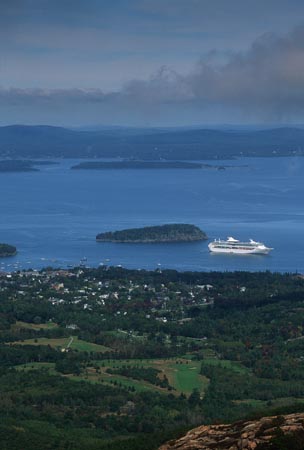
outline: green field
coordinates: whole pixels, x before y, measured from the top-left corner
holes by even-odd
[[[74,350],[92,352],[104,352],[112,350],[108,347],[107,347],[79,339],[77,336],[70,336],[72,337],[56,338],[43,338],[29,339],[21,341],[17,341],[13,342],[13,345],[35,345],[33,346],[42,345],[49,345],[52,347],[62,349],[70,348]]]
[[[79,376],[70,375],[72,380],[79,381],[86,381],[94,383],[102,383],[114,386],[122,386],[126,388],[134,388],[137,392],[148,391],[167,392],[167,391],[144,381],[136,380],[129,378],[117,375],[108,374],[103,371],[101,373],[97,373],[95,369],[89,367],[86,372]]]
[[[197,361],[193,361],[183,358],[173,359],[155,359],[133,360],[113,360],[101,362],[99,361],[95,363],[100,366],[100,368],[102,375],[106,379],[110,376],[106,372],[106,368],[111,368],[120,367],[125,365],[145,367],[151,367],[159,370],[168,377],[169,383],[174,389],[172,392],[178,395],[181,393],[188,395],[192,394],[193,389],[198,389],[203,394],[208,384],[208,379],[200,374],[201,363]],[[111,379],[118,381],[129,386],[134,386],[136,390],[138,387],[140,390],[149,388],[157,391],[168,392],[166,389],[163,389],[150,384],[145,381],[139,381],[116,375],[110,375]]]
[[[191,394],[193,389],[197,389],[203,394],[208,384],[208,379],[200,374],[201,363],[196,361],[190,361],[182,359],[177,362],[173,361],[168,364],[166,368],[166,374],[168,378],[171,385],[174,386],[177,391],[182,392],[187,395]]]
[[[16,321],[11,327],[13,330],[20,329],[29,329],[38,331],[42,329],[44,330],[55,329],[53,328],[58,328],[58,326],[57,324],[53,322],[41,323],[37,324],[20,321]]]
[[[113,386],[122,386],[126,388],[134,388],[138,392],[148,391],[152,391],[161,393],[168,392],[168,391],[157,386],[155,386],[147,382],[140,380],[135,380],[122,376],[109,374],[104,371],[98,373],[95,368],[89,367],[83,371],[81,375],[68,374],[64,375],[60,373],[55,370],[55,363],[33,362],[34,363],[29,363],[15,366],[15,369],[19,371],[27,371],[34,370],[47,369],[49,373],[63,376],[69,378],[74,381],[84,381],[92,383],[101,383]]]

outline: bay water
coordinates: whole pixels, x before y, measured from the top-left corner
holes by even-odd
[[[304,158],[292,157],[274,158],[244,158],[233,161],[205,162],[210,164],[227,166],[225,170],[210,169],[112,170],[69,170],[78,160],[60,160],[54,165],[39,166],[39,172],[0,173],[1,206],[0,241],[17,246],[18,255],[8,258],[0,258],[0,270],[39,269],[47,266],[60,267],[71,267],[79,264],[81,259],[86,258],[86,265],[94,267],[100,264],[119,265],[128,268],[145,269],[170,268],[178,270],[209,271],[244,270],[257,271],[304,272]],[[196,225],[206,232],[210,240],[230,236],[244,240],[251,238],[262,242],[275,249],[268,255],[226,255],[210,254],[207,246],[209,241],[186,243],[137,244],[97,243],[94,239],[99,232],[154,225],[167,223],[187,223]]]

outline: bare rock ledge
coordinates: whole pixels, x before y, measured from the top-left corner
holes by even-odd
[[[297,413],[288,415],[266,417],[253,421],[242,421],[231,424],[209,425],[201,426],[191,430],[183,437],[179,439],[170,441],[159,448],[159,450],[250,450],[254,450],[260,444],[268,442],[274,436],[279,427],[284,433],[292,433],[304,430],[304,413]]]

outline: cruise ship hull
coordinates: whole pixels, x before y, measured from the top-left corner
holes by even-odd
[[[214,253],[235,254],[245,255],[248,254],[260,254],[265,255],[269,253],[272,249],[267,247],[263,248],[250,248],[246,249],[226,248],[220,248],[215,246],[211,244],[209,244],[209,251]]]
[[[263,242],[257,242],[251,239],[249,242],[244,242],[237,240],[230,236],[227,240],[215,240],[208,245],[209,250],[214,253],[235,254],[245,255],[250,254],[258,254],[265,255],[269,253],[273,248],[266,247]]]

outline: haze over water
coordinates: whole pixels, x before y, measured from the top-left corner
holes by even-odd
[[[17,173],[0,173],[1,207],[0,241],[16,245],[19,253],[14,257],[0,259],[0,270],[17,270],[21,268],[64,267],[78,265],[81,258],[87,257],[87,266],[97,266],[102,263],[130,268],[154,269],[158,267],[182,270],[235,270],[295,272],[303,272],[304,250],[303,230],[304,220],[303,200],[304,196],[304,158],[246,158],[236,161],[223,161],[219,163],[234,166],[224,171],[207,169],[197,170],[105,170],[101,171],[69,170],[77,161],[65,160],[54,166],[41,166],[39,172]],[[207,246],[209,241],[172,244],[137,244],[95,243],[95,237],[98,232],[161,224],[165,223],[188,223],[197,225],[206,232],[210,239],[232,237],[246,240],[253,238],[275,248],[269,256],[210,255]]]

